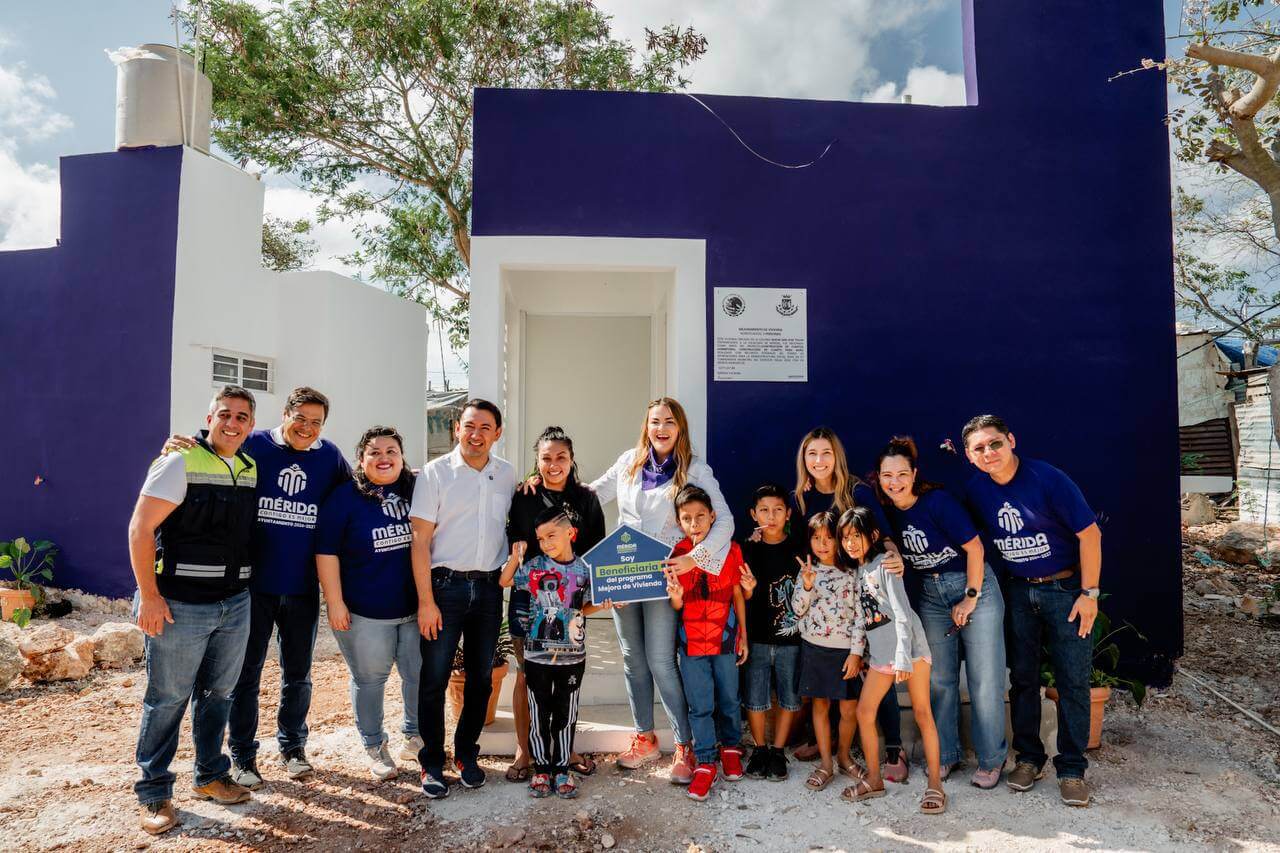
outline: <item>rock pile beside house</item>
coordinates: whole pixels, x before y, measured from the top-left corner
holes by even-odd
[[[102,625],[91,635],[78,634],[62,625],[50,623],[22,630],[8,623],[0,633],[0,690],[7,689],[19,674],[31,682],[43,682],[82,679],[95,668],[123,668],[131,665],[143,656],[143,634],[134,625],[120,622],[110,622]]]

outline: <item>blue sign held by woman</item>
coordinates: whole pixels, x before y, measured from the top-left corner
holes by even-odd
[[[591,596],[593,604],[600,604],[607,600],[617,604],[662,599],[667,597],[662,562],[672,553],[670,546],[628,525],[622,525],[581,557],[591,568]]]

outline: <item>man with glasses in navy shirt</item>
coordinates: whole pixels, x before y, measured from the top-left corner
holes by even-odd
[[[1016,766],[1006,779],[1013,791],[1029,791],[1042,776],[1047,757],[1040,735],[1040,674],[1042,638],[1052,666],[1059,696],[1056,768],[1062,800],[1070,806],[1087,806],[1091,795],[1084,779],[1090,715],[1091,631],[1097,614],[1101,565],[1101,533],[1094,514],[1077,485],[1059,469],[1038,460],[1022,459],[1014,453],[1017,441],[1002,418],[988,414],[972,418],[961,431],[967,457],[979,470],[966,486],[970,506],[995,545],[1010,575],[1007,603],[1010,700]]]

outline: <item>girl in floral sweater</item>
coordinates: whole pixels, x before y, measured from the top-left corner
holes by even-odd
[[[831,781],[834,775],[830,715],[831,701],[839,702],[839,723],[836,755],[840,772],[854,779],[861,779],[861,770],[851,761],[850,750],[856,725],[857,687],[847,667],[855,626],[858,588],[857,573],[842,566],[837,555],[837,516],[830,510],[813,515],[808,524],[809,554],[803,561],[792,599],[792,606],[798,620],[801,643],[800,666],[800,694],[812,699],[813,723],[821,757],[820,764],[805,782],[812,790],[823,790]]]

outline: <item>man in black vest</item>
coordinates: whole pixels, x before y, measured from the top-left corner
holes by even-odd
[[[242,387],[225,386],[214,399],[196,446],[156,459],[143,486],[129,526],[130,559],[138,587],[134,602],[137,624],[146,635],[147,682],[136,752],[142,775],[135,788],[141,807],[141,828],[157,835],[178,824],[171,800],[175,775],[170,771],[188,701],[193,704],[194,794],[226,805],[249,800],[249,790],[230,779],[230,758],[222,751],[232,692],[241,669],[249,631],[250,546],[256,510],[256,465],[239,449],[254,427],[255,397]]]

